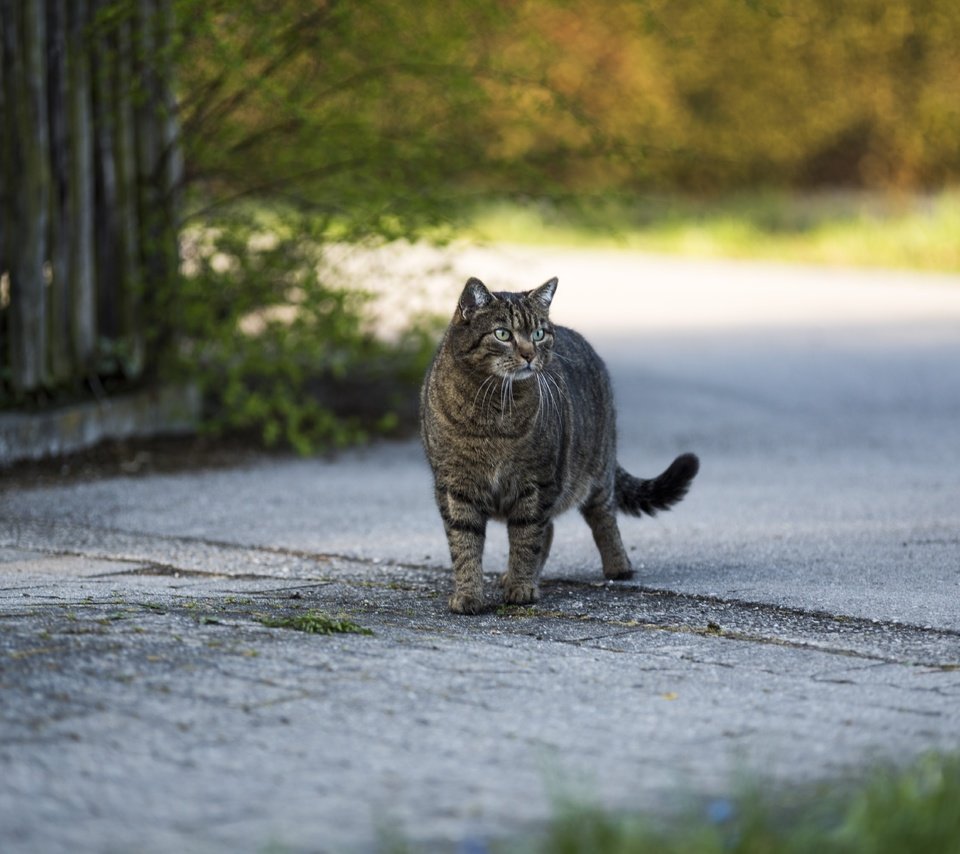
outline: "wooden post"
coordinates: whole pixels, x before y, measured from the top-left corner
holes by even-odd
[[[68,271],[69,233],[69,200],[70,196],[68,150],[66,66],[67,37],[66,0],[47,0],[47,60],[48,114],[51,156],[51,214],[49,251],[52,279],[49,289],[50,302],[49,321],[49,351],[52,382],[63,383],[70,381],[74,375],[72,332],[72,294]]]
[[[116,119],[109,68],[117,61],[104,32],[92,33],[88,42],[92,75],[94,145],[95,155],[95,194],[94,239],[96,254],[98,319],[99,334],[109,340],[117,341],[121,338],[122,283],[121,278],[118,197],[118,180],[115,155],[115,138],[114,127]],[[93,0],[91,17],[107,5],[106,0]]]
[[[11,146],[11,133],[0,133],[0,401],[3,398],[8,370],[9,350],[8,343],[9,331],[9,275],[10,263],[7,244],[7,237],[11,223],[10,216],[12,208],[11,190],[12,186],[11,176],[13,172]],[[4,0],[0,0],[0,115],[6,124],[11,122],[11,106],[7,96],[7,83],[9,76],[7,66],[9,55],[6,44],[7,38],[6,34],[11,25]]]
[[[6,256],[9,268],[10,305],[9,356],[11,385],[16,392],[30,391],[46,385],[48,375],[46,359],[47,321],[47,301],[45,275],[49,205],[49,140],[47,118],[45,9],[44,0],[2,0],[5,102],[9,116],[9,127],[3,130],[10,137],[6,146],[5,166],[10,172],[3,177],[9,182],[7,227],[5,231]]]
[[[134,66],[132,34],[134,23],[130,16],[118,21],[111,37],[116,59],[112,67],[111,86],[114,109],[114,147],[117,177],[117,209],[119,221],[117,256],[120,269],[119,276],[123,284],[120,312],[120,330],[130,349],[128,369],[137,377],[142,372],[145,354],[141,304],[144,285],[139,250],[138,172],[133,101],[133,70]]]
[[[178,273],[179,196],[183,173],[170,58],[166,49],[172,37],[173,11],[171,0],[0,0],[0,399],[12,390],[15,399],[96,379],[101,337],[116,344],[128,380],[156,366],[175,333],[173,282]]]
[[[172,24],[169,4],[163,0],[138,0],[134,40],[135,74],[142,87],[135,112],[138,168],[139,172],[139,213],[141,262],[145,286],[143,300],[146,324],[151,336],[148,346],[148,359],[156,363],[169,348],[175,329],[176,304],[172,290],[178,271],[178,206],[181,166],[175,110],[165,76],[173,71],[165,54]]]
[[[88,0],[71,0],[68,4],[67,67],[67,91],[69,122],[69,153],[68,158],[70,196],[69,219],[69,274],[73,299],[72,324],[75,368],[84,374],[92,372],[97,338],[93,230],[94,216],[93,151],[89,57],[85,41],[85,30],[89,20]]]
[[[133,76],[139,82],[134,111],[136,151],[139,231],[137,237],[140,264],[143,275],[143,297],[144,316],[149,337],[146,343],[148,362],[152,362],[163,345],[156,321],[163,316],[163,295],[157,283],[162,279],[162,268],[158,252],[161,240],[159,232],[159,199],[156,190],[156,167],[161,146],[155,115],[155,86],[152,62],[155,52],[153,3],[149,0],[137,0],[132,22]]]

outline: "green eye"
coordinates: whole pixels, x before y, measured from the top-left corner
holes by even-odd
[[[495,337],[500,341],[507,341],[511,339],[511,334],[509,330],[505,328],[495,328],[494,333]]]
[[[533,342],[538,342],[543,340],[546,334],[545,329],[541,327],[534,331],[531,337]]]

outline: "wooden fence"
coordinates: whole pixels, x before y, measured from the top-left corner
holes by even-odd
[[[171,332],[168,308],[178,265],[177,229],[182,170],[171,78],[172,7],[169,0],[0,0],[0,367],[0,403],[14,403],[89,384],[96,387],[104,374],[130,380],[150,373]]]

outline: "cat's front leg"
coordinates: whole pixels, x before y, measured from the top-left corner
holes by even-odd
[[[531,604],[539,599],[538,577],[547,557],[553,537],[553,524],[548,518],[518,518],[508,519],[509,554],[509,567],[507,572],[501,579],[505,602],[512,604]]]
[[[462,614],[479,614],[484,607],[482,561],[487,517],[469,502],[444,489],[437,488],[437,501],[444,524],[452,561],[454,589],[448,604],[452,612]]]

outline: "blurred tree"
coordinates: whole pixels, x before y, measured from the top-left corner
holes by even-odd
[[[442,6],[402,0],[373,0],[360,4],[326,0],[278,0],[233,4],[178,0],[177,10],[183,33],[180,85],[187,173],[202,203],[193,213],[200,216],[242,198],[263,197],[303,206],[326,218],[343,240],[374,234],[387,238],[409,236],[449,218],[452,191],[472,184],[506,189],[530,169],[531,164],[500,148],[495,109],[510,100],[550,102],[534,61],[517,70],[503,61],[498,42],[516,19],[510,5],[468,0]],[[516,108],[511,115],[511,125],[533,125],[545,118]]]
[[[955,182],[960,174],[960,5],[953,0],[870,0],[838,5],[828,0],[458,0],[440,5],[411,0],[68,0],[0,0],[0,103],[7,132],[0,140],[0,334],[0,385],[17,393],[115,373],[129,379],[155,370],[184,328],[185,284],[177,279],[176,232],[191,219],[208,230],[245,210],[308,214],[301,230],[316,243],[415,237],[447,222],[473,198],[659,190],[716,191],[774,185],[923,189]],[[284,286],[260,297],[283,303],[292,291]],[[277,230],[291,238],[301,226],[293,223]],[[284,257],[306,259],[300,246]]]
[[[697,3],[660,1],[603,3],[581,0],[558,3],[530,0],[523,32],[535,31],[554,46],[549,84],[580,104],[614,147],[630,153],[627,170],[604,161],[601,173],[609,183],[630,187],[713,191],[771,185],[802,188],[828,185],[912,189],[942,186],[960,177],[960,52],[960,6],[950,0],[905,0],[901,4],[874,0],[839,5],[828,0],[703,0]],[[573,176],[597,185],[596,172]]]

